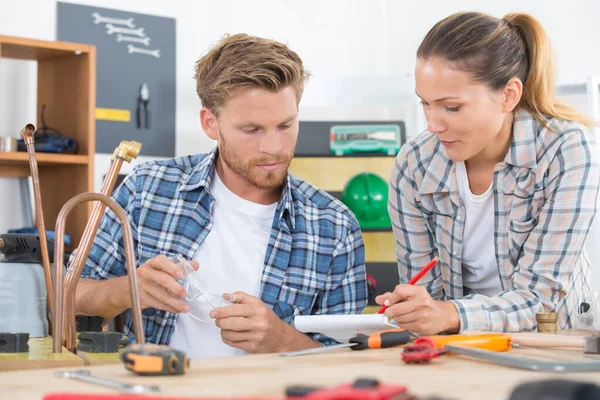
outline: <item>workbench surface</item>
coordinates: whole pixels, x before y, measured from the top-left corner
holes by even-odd
[[[551,373],[527,371],[494,365],[485,362],[449,355],[438,358],[428,365],[406,365],[401,361],[400,348],[357,351],[340,349],[325,353],[292,357],[282,357],[276,354],[234,357],[206,360],[192,360],[190,370],[184,376],[158,377],[143,377],[133,375],[120,364],[82,367],[96,376],[120,380],[138,384],[160,384],[164,388],[162,396],[187,396],[199,398],[205,396],[249,396],[282,399],[285,386],[301,384],[316,386],[330,386],[351,382],[360,377],[375,378],[385,383],[404,384],[416,395],[439,395],[446,399],[482,400],[507,399],[513,388],[520,383],[527,381],[555,378],[582,380],[600,384],[600,372],[568,373]],[[114,390],[82,382],[55,377],[55,371],[66,368],[0,372],[0,392],[3,399],[40,400],[45,394],[60,392],[91,393],[116,393]],[[583,356],[577,353],[559,350],[552,352],[543,352],[539,350],[511,349],[511,354],[533,355],[565,359]]]

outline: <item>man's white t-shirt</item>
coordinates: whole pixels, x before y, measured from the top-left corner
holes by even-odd
[[[253,296],[258,296],[259,292],[265,257],[277,203],[270,205],[262,205],[248,201],[236,195],[225,186],[215,170],[213,176],[211,194],[215,200],[212,213],[213,227],[195,254],[193,259],[199,263],[199,270],[195,272],[200,275],[210,289],[216,294],[231,293],[242,291]],[[175,328],[169,345],[173,348],[185,351],[189,358],[208,358],[238,355],[247,353],[223,343],[220,334],[220,329],[214,324],[200,321],[185,313],[180,313],[177,317]]]
[[[462,252],[462,262],[463,286],[485,295],[491,296],[502,291],[502,287],[495,256],[494,229],[494,207],[493,184],[482,195],[474,195],[470,190],[465,162],[457,162],[456,170],[459,195],[465,206],[466,213]]]

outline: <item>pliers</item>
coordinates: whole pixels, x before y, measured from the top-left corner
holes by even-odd
[[[140,129],[142,128],[142,120],[145,129],[150,129],[150,121],[149,98],[149,89],[147,83],[144,82],[140,87],[138,99],[137,112],[137,128]]]

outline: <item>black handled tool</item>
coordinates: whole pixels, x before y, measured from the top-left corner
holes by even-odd
[[[140,87],[138,99],[137,114],[137,128],[140,129],[143,127],[150,130],[150,119],[149,98],[150,94],[148,85],[144,82]]]
[[[5,255],[2,262],[14,262],[37,263],[42,263],[41,250],[41,243],[38,235],[34,234],[0,234],[0,253]],[[49,259],[54,260],[54,246],[52,240],[47,240],[48,246]]]

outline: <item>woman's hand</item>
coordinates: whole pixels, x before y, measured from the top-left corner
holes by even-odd
[[[375,298],[378,304],[388,306],[384,314],[391,318],[400,326],[406,329],[420,334],[429,335],[436,334],[442,332],[458,332],[460,329],[460,321],[457,309],[452,302],[445,301],[437,301],[432,298],[424,286],[420,286],[404,284],[401,284],[396,286],[393,292],[388,292]]]

